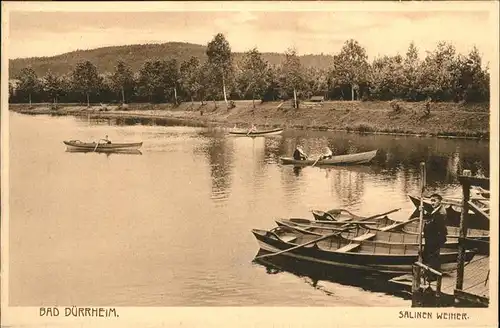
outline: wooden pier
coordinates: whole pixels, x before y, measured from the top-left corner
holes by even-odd
[[[437,272],[419,262],[415,263],[413,273],[393,278],[391,282],[402,286],[412,293],[412,307],[429,306],[460,306],[485,307],[489,305],[490,292],[489,287],[490,262],[489,251],[484,255],[478,254],[469,262],[465,262],[465,250],[478,247],[485,249],[484,245],[477,245],[481,242],[467,238],[469,210],[489,220],[489,211],[480,208],[470,201],[470,190],[472,186],[478,186],[489,191],[489,178],[470,177],[470,171],[465,170],[459,178],[463,190],[462,208],[460,224],[459,251],[457,259],[457,269],[451,272]],[[433,274],[436,278],[435,282],[422,282],[422,273]]]

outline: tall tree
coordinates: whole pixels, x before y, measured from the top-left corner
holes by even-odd
[[[294,108],[298,108],[297,95],[297,91],[301,89],[304,83],[304,79],[301,65],[300,60],[295,49],[289,48],[285,53],[285,58],[284,62],[282,66],[282,77],[281,86],[284,91],[288,93],[293,91]]]
[[[30,107],[32,103],[32,94],[38,89],[39,85],[38,78],[35,72],[31,67],[27,67],[22,69],[21,70],[17,78],[18,78],[19,82],[18,89],[19,90],[28,94]]]
[[[178,103],[177,93],[177,89],[179,82],[179,69],[178,64],[176,59],[171,59],[165,62],[165,69],[164,80],[165,86],[168,90],[172,90],[174,95],[174,100],[177,105]]]
[[[367,74],[369,66],[367,60],[368,58],[365,50],[356,40],[351,39],[345,42],[339,54],[334,56],[333,70],[335,78],[341,83],[350,85],[351,91],[351,100],[355,100],[354,93],[355,95],[355,90],[359,90],[359,85],[366,82],[367,78]],[[359,99],[359,91],[357,95]]]
[[[111,86],[113,90],[121,93],[122,103],[126,103],[125,91],[132,91],[134,87],[134,79],[133,74],[129,66],[124,63],[124,62],[120,60],[115,67],[115,69],[111,77]]]
[[[203,105],[205,99],[210,98],[213,100],[215,108],[217,108],[217,99],[220,99],[221,95],[221,89],[219,83],[219,79],[217,79],[217,75],[216,68],[208,62],[205,62],[200,69],[200,82],[201,86],[200,91],[201,101]]]
[[[420,92],[424,95],[440,101],[452,100],[456,95],[456,90],[457,90],[460,77],[459,63],[456,55],[456,51],[454,46],[445,42],[439,42],[436,49],[432,52],[428,53],[421,66],[419,77],[419,84]]]
[[[419,71],[420,62],[418,54],[418,50],[414,43],[415,42],[411,42],[405,56],[403,64],[403,91],[406,99],[414,101],[417,100],[418,93],[418,89]]]
[[[189,95],[193,104],[194,102],[194,98],[197,97],[199,92],[201,88],[200,79],[201,79],[200,72],[200,60],[196,57],[192,56],[189,60],[183,62],[180,67],[180,82],[181,86]]]
[[[389,100],[395,98],[402,98],[404,94],[403,87],[404,82],[403,65],[403,58],[398,54],[397,56],[385,56],[375,59],[371,67],[369,80],[370,88],[370,94],[375,97],[382,100]]]
[[[218,80],[222,83],[222,87],[224,100],[228,106],[226,83],[232,71],[232,58],[231,49],[229,44],[225,37],[222,33],[219,33],[208,43],[206,52],[208,59],[208,63],[212,66],[211,70],[216,74],[214,78]]]
[[[268,71],[269,67],[267,61],[264,61],[259,51],[255,48],[245,52],[242,60],[241,71],[241,80],[243,89],[243,94],[245,94],[249,91],[251,91],[253,108],[255,108],[255,96],[262,98],[269,85],[268,76],[269,78]]]
[[[86,94],[87,106],[90,107],[90,93],[98,89],[99,88],[100,80],[97,70],[96,66],[89,61],[85,61],[78,63],[73,71],[72,75],[74,87],[79,91]]]
[[[58,97],[62,94],[63,90],[62,80],[58,77],[55,75],[49,70],[43,79],[43,89],[50,97],[54,104],[55,105],[56,105],[58,101]]]
[[[473,101],[483,101],[488,99],[489,95],[489,76],[487,70],[482,68],[482,60],[478,50],[475,45],[466,58],[462,56],[459,58],[460,64],[460,81],[459,83],[463,100],[468,102]]]
[[[166,67],[164,61],[154,60],[156,61],[148,61],[144,63],[140,70],[139,75],[138,84],[140,93],[147,96],[150,102],[163,100],[165,95],[165,83]]]

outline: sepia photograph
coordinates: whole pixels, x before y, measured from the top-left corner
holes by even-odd
[[[230,327],[403,326],[429,324],[433,326],[492,326],[497,324],[498,288],[498,1],[425,2],[208,2],[109,2],[98,3],[2,2],[1,318],[2,327],[126,327]]]

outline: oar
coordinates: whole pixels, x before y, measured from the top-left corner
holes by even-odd
[[[99,141],[98,141],[95,148],[94,147],[94,152],[95,152],[99,144]]]
[[[382,231],[395,230],[393,229],[399,228],[410,223],[415,222],[420,220],[419,218],[416,218],[405,221],[399,222],[400,223],[395,223],[391,225],[384,227],[383,227],[378,230]]]
[[[387,212],[375,215],[368,217],[363,217],[355,215],[346,210],[343,210],[349,213],[350,215],[354,216],[360,221],[366,221],[382,216],[388,215],[398,211],[402,209],[401,208],[397,208]],[[352,221],[347,220],[343,221],[337,221],[333,220],[331,221],[339,222],[347,224],[351,223]],[[327,213],[329,212],[324,212]]]
[[[334,232],[336,233],[329,234],[305,243],[277,252],[258,256],[254,259],[260,259],[274,256],[298,249],[303,247],[320,241],[331,237],[337,236],[342,232]]]
[[[317,160],[312,164],[312,166],[313,168],[316,164],[321,158],[321,156],[319,156]]]
[[[362,218],[359,220],[365,221],[382,216],[388,215],[401,210],[401,208],[396,208],[398,209],[394,209],[390,211],[380,214],[374,215],[366,218]]]

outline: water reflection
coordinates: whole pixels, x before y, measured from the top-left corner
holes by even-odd
[[[133,126],[137,125],[148,126],[184,126],[201,127],[205,127],[206,125],[202,123],[188,121],[188,120],[173,118],[145,117],[92,117],[90,113],[88,115],[84,115],[76,117],[76,121],[85,122],[92,125],[98,125],[103,124],[117,126]]]
[[[210,168],[212,187],[212,199],[224,199],[228,197],[230,193],[231,183],[231,173],[233,157],[233,150],[225,138],[213,138],[208,141],[205,152]]]
[[[343,268],[336,268],[332,270],[331,266],[314,263],[305,263],[283,255],[278,255],[261,259],[255,258],[270,252],[260,249],[253,260],[253,263],[263,266],[267,274],[274,275],[289,273],[294,275],[315,289],[319,290],[328,295],[334,295],[337,284],[354,287],[373,292],[377,292],[392,295],[406,299],[410,299],[410,295],[389,282],[390,275],[375,273],[367,273],[363,272],[361,275],[359,271]]]
[[[352,169],[335,169],[327,171],[331,178],[332,184],[332,188],[336,196],[335,198],[340,200],[344,204],[348,204],[350,205],[358,202],[363,197],[364,189],[364,180],[366,177],[366,173],[359,167],[355,167]]]
[[[118,155],[142,155],[142,151],[135,149],[123,149],[105,150],[101,149],[101,150],[97,149],[94,151],[95,150],[81,149],[66,149],[66,152],[71,153],[93,153],[104,154],[109,157],[113,154]]]

